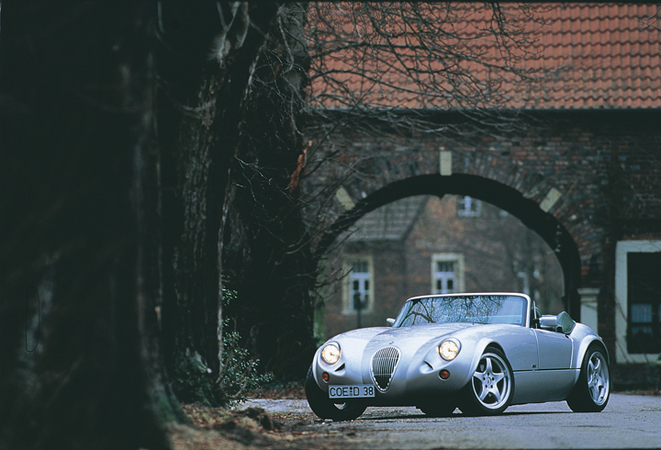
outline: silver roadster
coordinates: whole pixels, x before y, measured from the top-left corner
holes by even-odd
[[[590,328],[572,320],[566,312],[552,316],[542,315],[527,295],[512,293],[472,293],[414,297],[406,301],[396,319],[388,319],[392,326],[357,329],[337,335],[323,344],[316,352],[305,383],[307,399],[313,412],[321,418],[337,420],[353,420],[362,414],[367,406],[415,406],[430,416],[449,416],[457,407],[466,415],[493,415],[502,413],[509,405],[566,400],[572,411],[595,412],[602,411],[608,402],[610,390],[609,355],[599,336]]]

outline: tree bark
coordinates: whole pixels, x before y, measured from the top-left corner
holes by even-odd
[[[222,279],[226,264],[242,262],[226,255],[223,245],[234,241],[238,229],[250,230],[245,245],[256,256],[236,273],[252,272],[241,281],[249,311],[243,322],[248,330],[274,319],[261,336],[258,351],[300,360],[312,346],[307,288],[295,275],[307,269],[305,251],[294,256],[305,240],[293,175],[301,166],[301,140],[296,129],[303,73],[264,55],[289,57],[282,28],[268,50],[264,49],[280,7],[275,3],[252,6],[219,2],[185,4],[166,0],[155,5],[148,1],[122,8],[96,3],[48,4],[30,1],[4,6],[2,130],[2,295],[0,333],[11,349],[0,366],[2,441],[10,448],[168,448],[162,418],[183,420],[166,378],[187,380],[192,366],[211,387],[201,398],[217,399],[221,373]],[[235,185],[251,174],[240,161],[253,161],[261,174],[274,173],[276,183],[258,182],[260,195],[244,206]],[[281,73],[270,80],[267,66],[254,78],[258,57]],[[265,88],[249,94],[256,78]],[[252,215],[266,204],[268,210],[256,220]],[[272,97],[273,89],[287,89],[283,97]],[[261,95],[268,99],[265,111],[259,111]],[[267,255],[262,247],[273,244],[274,255]],[[259,128],[267,118],[271,122],[264,131]],[[265,281],[258,291],[250,284]]]
[[[2,335],[13,351],[3,354],[0,378],[2,437],[8,448],[169,448],[159,414],[175,411],[161,381],[158,351],[157,308],[160,294],[157,170],[157,161],[151,149],[153,65],[151,47],[151,2],[138,2],[124,9],[101,3],[63,3],[23,2],[5,5],[3,38],[2,267]]]
[[[164,204],[164,218],[167,236],[164,257],[172,263],[166,270],[164,293],[164,342],[167,366],[174,379],[184,381],[174,386],[183,400],[196,401],[222,402],[222,333],[223,301],[222,297],[223,247],[222,235],[227,231],[227,216],[233,204],[232,171],[235,167],[245,130],[246,104],[257,59],[269,37],[268,31],[279,10],[277,3],[266,3],[257,7],[242,3],[231,4],[210,2],[191,5],[178,2],[165,2],[160,12],[159,29],[162,44],[158,52],[159,74],[163,82],[159,91],[162,105],[159,120],[159,142],[163,142]]]
[[[309,61],[304,36],[307,10],[305,6],[290,4],[283,8],[271,27],[266,45],[259,57],[246,107],[240,145],[233,167],[231,182],[232,196],[226,204],[230,208],[229,223],[225,230],[224,274],[228,277],[229,285],[238,291],[238,303],[229,305],[229,315],[236,320],[238,329],[254,353],[261,359],[265,368],[284,378],[303,378],[315,349],[312,328],[312,309],[309,292],[314,286],[316,265],[309,250],[309,241],[302,217],[302,206],[298,184],[305,161],[305,150],[301,129],[304,125],[303,108]]]

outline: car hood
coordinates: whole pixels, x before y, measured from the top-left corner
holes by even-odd
[[[361,353],[366,350],[369,351],[391,345],[401,348],[414,349],[418,349],[431,340],[436,340],[440,337],[446,336],[463,329],[473,326],[472,324],[464,323],[450,323],[446,324],[429,324],[398,328],[383,327],[358,329],[341,334],[330,340],[339,342],[344,350],[348,350],[352,353]]]
[[[451,323],[447,324],[429,324],[398,328],[389,328],[370,339],[370,346],[374,345],[378,347],[388,345],[401,346],[407,348],[418,348],[430,340],[445,336],[462,329],[473,326],[472,324],[462,323]]]

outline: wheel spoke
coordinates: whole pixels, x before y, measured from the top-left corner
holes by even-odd
[[[492,374],[493,372],[493,370],[491,358],[487,357],[488,358],[485,358],[486,365],[485,370],[484,372],[487,374]]]
[[[589,388],[597,384],[597,377],[593,374],[589,374],[588,382],[587,383]]]
[[[494,403],[496,404],[500,403],[500,402],[502,398],[502,394],[497,385],[494,384],[491,390],[490,391],[496,399]]]
[[[484,401],[486,397],[489,393],[489,391],[485,386],[483,383],[481,386],[481,391],[479,395],[479,399],[482,401]]]
[[[588,364],[588,392],[595,403],[601,403],[605,398],[608,380],[604,372],[603,363],[601,358],[595,355],[592,359],[591,357]]]

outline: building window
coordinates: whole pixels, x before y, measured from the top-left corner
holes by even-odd
[[[373,288],[372,275],[372,262],[371,257],[364,257],[360,258],[353,258],[345,261],[345,266],[348,271],[347,281],[344,298],[344,313],[354,313],[358,311],[366,312],[372,309]]]
[[[482,205],[480,201],[469,196],[458,196],[457,213],[458,217],[475,217],[480,216]]]
[[[661,292],[661,252],[653,253],[640,253],[628,252],[627,257],[628,287],[627,295],[629,308],[628,315],[628,322],[627,345],[629,353],[661,353],[661,301],[659,297]]]
[[[619,241],[616,248],[616,275],[615,282],[617,307],[615,320],[616,342],[616,358],[618,363],[644,363],[655,359],[661,351],[661,285],[661,241]]]
[[[463,290],[463,256],[455,254],[435,254],[432,259],[432,292],[435,294],[446,294],[459,292]]]

